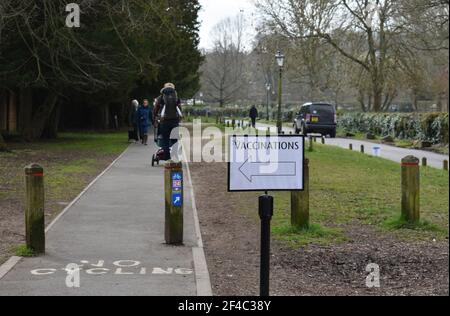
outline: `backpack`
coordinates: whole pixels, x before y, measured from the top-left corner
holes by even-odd
[[[174,120],[179,119],[178,99],[177,92],[173,89],[165,89],[162,96],[164,107],[163,112],[163,118],[167,120]]]

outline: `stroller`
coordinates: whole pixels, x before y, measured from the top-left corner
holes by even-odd
[[[159,148],[155,154],[153,154],[152,159],[152,167],[156,166],[154,165],[157,164],[158,166],[160,161],[166,161],[163,148],[162,149],[163,143],[163,138],[161,128],[161,122],[160,118],[157,118],[155,122],[154,131],[154,140],[156,144]],[[170,150],[172,150],[172,148],[178,141],[174,139],[170,139]]]

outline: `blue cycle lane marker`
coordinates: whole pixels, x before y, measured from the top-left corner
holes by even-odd
[[[172,175],[172,205],[176,207],[180,207],[183,206],[183,196],[182,192],[183,186],[183,176],[181,172],[173,172]]]

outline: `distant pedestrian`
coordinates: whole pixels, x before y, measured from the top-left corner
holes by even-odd
[[[139,107],[137,114],[139,127],[139,132],[141,139],[142,144],[144,145],[148,145],[148,135],[152,120],[152,112],[149,105],[149,101],[146,99],[143,100],[143,105]]]
[[[131,103],[128,114],[128,118],[129,136],[129,141],[131,141],[138,142],[140,138],[139,137],[139,128],[138,123],[137,114],[139,107],[139,103],[137,100],[133,100]]]
[[[253,105],[250,110],[249,116],[251,120],[252,127],[255,128],[256,128],[256,120],[258,117],[258,113],[257,109],[255,105]]]

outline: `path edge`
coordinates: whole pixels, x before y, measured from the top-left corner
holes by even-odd
[[[78,202],[83,195],[106,173],[124,156],[131,146],[130,144],[118,157],[89,184],[83,190],[67,207],[63,209],[53,221],[46,227],[45,231],[46,235],[56,223],[60,219],[65,215],[74,204]],[[22,259],[22,257],[12,256],[4,264],[0,265],[0,280],[4,278]]]
[[[197,292],[197,296],[206,297],[213,296],[211,283],[210,279],[210,275],[208,270],[206,258],[204,251],[204,246],[202,237],[201,232],[197,208],[193,183],[190,170],[189,164],[186,153],[184,148],[184,144],[182,143],[183,164],[185,165],[190,191],[191,201],[194,219],[195,232],[197,241],[197,247],[192,248],[195,276]]]

